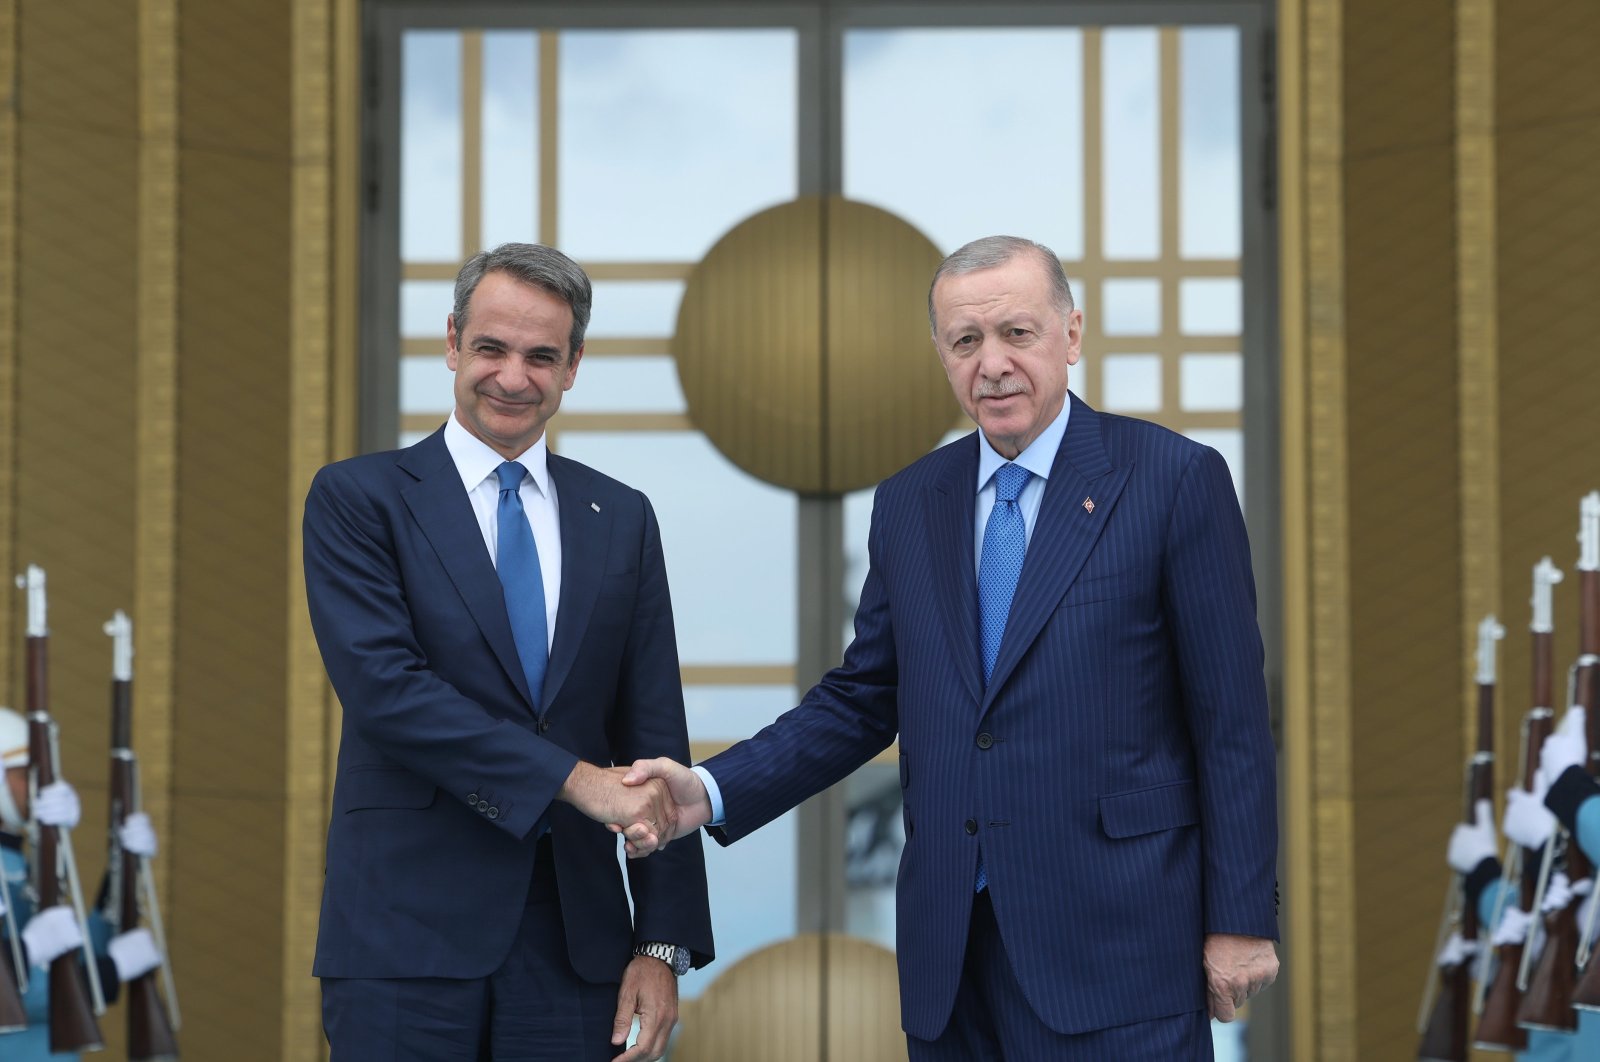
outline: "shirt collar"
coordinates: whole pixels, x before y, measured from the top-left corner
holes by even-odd
[[[1030,445],[1015,458],[1014,462],[1042,480],[1048,480],[1049,473],[1065,433],[1071,408],[1071,397],[1065,396],[1060,413]],[[995,450],[980,429],[978,436],[980,450],[976,491],[982,491],[999,467],[1010,462]]]
[[[465,429],[453,412],[447,421],[444,432],[444,441],[466,489],[470,494],[486,479],[495,475],[498,468],[506,459]],[[542,432],[537,441],[514,460],[524,466],[542,496],[549,497],[547,437]]]

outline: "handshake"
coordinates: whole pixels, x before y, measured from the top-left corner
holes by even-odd
[[[558,798],[571,804],[591,818],[624,837],[628,859],[645,857],[673,840],[706,825],[712,818],[711,800],[700,777],[689,768],[665,757],[636,761],[633,766],[604,768],[580,761],[558,794]]]

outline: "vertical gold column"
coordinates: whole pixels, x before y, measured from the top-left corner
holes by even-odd
[[[1291,944],[1294,1057],[1330,1062],[1356,1058],[1356,1012],[1354,926],[1350,697],[1349,549],[1347,528],[1343,215],[1342,6],[1339,0],[1283,0],[1279,7],[1282,116],[1283,370],[1286,731]]]
[[[16,364],[17,341],[16,320],[17,235],[15,222],[18,137],[15,104],[10,101],[0,108],[0,578],[15,572],[15,560]],[[0,0],[0,91],[9,95],[17,81],[17,23],[16,0]],[[0,703],[9,706],[17,686],[13,668],[13,608],[0,608]]]
[[[1496,610],[1499,584],[1499,454],[1497,286],[1495,204],[1494,64],[1495,0],[1462,0],[1456,6],[1456,152],[1460,390],[1460,430],[1463,614],[1463,659],[1469,659],[1476,645],[1476,625],[1485,613]],[[1476,693],[1473,683],[1463,684],[1464,740],[1469,755],[1475,735]],[[1502,778],[1512,777],[1517,769],[1509,755],[1500,756]],[[1517,616],[1500,616],[1510,630],[1518,629]]]
[[[483,31],[467,30],[461,33],[461,70],[462,178],[461,224],[462,238],[461,256],[464,261],[482,250],[483,120],[484,75],[483,66]]]
[[[141,0],[139,7],[139,190],[137,304],[138,334],[136,429],[135,561],[133,615],[136,651],[134,747],[139,751],[143,801],[160,837],[171,837],[175,629],[177,329],[177,213],[178,205],[176,0]],[[170,860],[156,860],[154,870],[162,887],[170,882]]]
[[[1085,27],[1082,32],[1083,80],[1082,88],[1083,108],[1083,252],[1081,290],[1078,301],[1089,306],[1084,316],[1082,348],[1097,360],[1103,350],[1103,281],[1105,274],[1103,250],[1104,220],[1103,96],[1102,47],[1103,35],[1098,27]],[[1087,374],[1087,387],[1080,383],[1084,399],[1092,405],[1099,405],[1103,375],[1100,363],[1093,363],[1093,368]],[[967,421],[959,426],[966,429]]]
[[[557,31],[547,29],[538,33],[539,119],[539,164],[540,173],[538,215],[539,221],[539,242],[548,246],[559,247],[558,217],[559,135],[559,36]]]

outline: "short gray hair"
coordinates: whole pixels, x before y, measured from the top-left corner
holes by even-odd
[[[453,315],[457,337],[465,331],[470,299],[483,277],[491,272],[502,272],[521,282],[539,287],[565,302],[572,311],[573,323],[569,340],[568,360],[582,346],[592,309],[592,287],[589,277],[573,260],[558,250],[544,245],[523,243],[504,243],[491,250],[478,253],[464,263],[455,280]]]
[[[1073,310],[1075,305],[1067,278],[1057,255],[1045,245],[1020,237],[997,235],[982,238],[969,242],[945,258],[934,274],[928,293],[928,313],[931,332],[937,329],[934,292],[940,279],[948,275],[957,276],[1004,265],[1020,255],[1033,255],[1050,280],[1052,299],[1063,321]]]

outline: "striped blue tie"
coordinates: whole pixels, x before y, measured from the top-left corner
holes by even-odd
[[[538,551],[519,493],[521,481],[526,474],[524,467],[518,462],[504,462],[496,470],[500,485],[497,513],[497,570],[501,583],[514,640],[535,709],[539,709],[548,658],[546,606]]]
[[[995,501],[986,525],[978,573],[981,645],[985,685],[991,679],[1023,563],[1027,545],[1026,526],[1017,499],[1031,475],[1027,468],[1008,462],[995,471]],[[981,850],[974,891],[982,892],[988,885]]]

